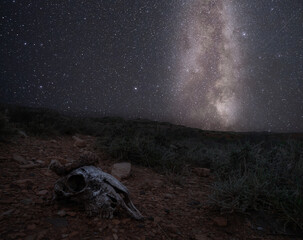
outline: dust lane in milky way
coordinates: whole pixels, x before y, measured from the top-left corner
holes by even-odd
[[[176,100],[174,107],[175,111],[179,113],[179,117],[182,122],[186,119],[187,124],[196,127],[202,127],[205,129],[219,129],[226,130],[233,129],[237,122],[241,109],[240,101],[241,85],[240,79],[241,73],[241,58],[238,46],[239,46],[235,33],[236,27],[233,11],[230,1],[214,1],[194,0],[184,11],[183,21],[180,23],[178,55],[179,55],[178,69],[175,74],[175,91],[174,96]]]

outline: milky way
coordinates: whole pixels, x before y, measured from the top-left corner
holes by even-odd
[[[17,0],[0,0],[0,103],[19,104],[34,107],[41,107],[55,109],[61,112],[88,116],[119,116],[127,118],[145,118],[157,121],[165,121],[203,129],[215,130],[296,132],[303,131],[303,0],[273,0],[153,0],[135,1],[131,0],[51,1]]]
[[[239,50],[239,43],[235,34],[236,23],[233,17],[234,13],[228,1],[213,1],[195,0],[184,12],[184,19],[181,23],[180,32],[180,47],[178,48],[180,59],[178,63],[179,67],[176,73],[176,102],[175,109],[180,112],[180,118],[186,121],[189,125],[211,129],[231,129],[236,124],[241,107],[239,98],[242,84],[240,81],[241,73],[241,58]]]

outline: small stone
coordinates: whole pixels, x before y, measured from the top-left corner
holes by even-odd
[[[49,170],[43,172],[44,175],[49,177],[53,175],[52,174]]]
[[[187,203],[189,206],[197,206],[201,204],[201,202],[197,200],[192,200]]]
[[[40,160],[35,161],[42,167],[46,165],[45,162],[46,161]]]
[[[180,234],[179,230],[177,226],[175,224],[171,223],[172,224],[165,225],[166,228],[169,232],[177,234]]]
[[[1,214],[1,216],[9,216],[16,210],[14,209],[10,209],[6,211]]]
[[[140,224],[136,226],[139,228],[145,228],[145,225],[144,224]]]
[[[27,226],[28,231],[29,230],[33,230],[36,229],[36,225],[35,224],[31,224]]]
[[[55,227],[60,228],[64,228],[68,226],[68,221],[64,218],[52,217],[54,218],[47,218],[46,221],[53,225]]]
[[[220,227],[226,227],[227,225],[227,219],[223,217],[215,217],[213,220],[216,225]]]
[[[128,223],[130,222],[130,218],[126,218],[122,220],[122,222],[123,224]]]
[[[32,199],[28,198],[21,200],[20,202],[25,205],[29,205],[34,201]]]
[[[154,217],[154,222],[157,223],[161,222],[162,219],[159,217]]]
[[[209,240],[209,238],[207,236],[203,235],[195,235],[195,238],[193,239],[198,240]]]
[[[174,197],[174,195],[172,194],[166,193],[168,194],[164,194],[164,198],[169,199],[173,199]]]
[[[74,145],[76,147],[77,147],[81,148],[86,147],[86,142],[78,137],[76,136],[71,137],[75,140]]]
[[[33,163],[30,163],[25,165],[21,165],[18,167],[25,169],[29,169],[37,167],[39,165],[37,165]]]
[[[114,240],[118,240],[118,237],[116,233],[114,233],[113,236]]]
[[[21,185],[28,183],[29,183],[33,182],[29,179],[23,179],[15,181],[16,184]]]
[[[263,231],[264,230],[263,227],[257,227],[258,232],[259,231]]]
[[[38,192],[37,195],[42,196],[47,194],[49,192],[46,190],[42,190]]]
[[[131,163],[125,162],[120,162],[122,163],[117,163],[112,166],[111,174],[119,180],[129,177],[131,172]]]
[[[44,231],[39,232],[37,236],[37,239],[35,240],[40,240],[45,239],[46,233],[47,235],[47,230],[42,230]]]
[[[60,210],[57,212],[57,216],[58,215],[62,217],[63,217],[67,214],[66,213],[64,210]]]
[[[116,219],[112,220],[112,223],[116,225],[119,225],[120,224],[120,220]]]
[[[77,215],[77,213],[75,212],[68,212],[66,213],[68,216],[72,216],[73,217]]]
[[[24,240],[35,240],[36,238],[36,234],[32,235],[28,235]]]
[[[13,158],[12,156],[13,160],[14,160],[20,164],[27,164],[28,162],[25,158],[17,154],[13,154]]]
[[[69,234],[69,238],[72,239],[78,235],[80,233],[76,231],[75,231]]]
[[[26,138],[29,136],[23,131],[21,130],[18,130],[18,133],[21,137]]]
[[[52,140],[49,142],[53,143],[57,143],[57,141],[56,140]]]

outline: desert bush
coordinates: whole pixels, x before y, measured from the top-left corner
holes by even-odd
[[[169,176],[173,173],[181,180],[182,171],[187,165],[211,168],[215,176],[210,197],[210,204],[224,212],[236,212],[247,213],[251,211],[263,211],[275,215],[286,224],[290,223],[302,228],[303,218],[303,143],[293,141],[277,143],[263,142],[256,144],[245,142],[224,143],[202,140],[195,138],[190,138],[182,131],[177,133],[178,138],[174,139],[170,134],[170,130],[166,131],[154,129],[150,130],[121,125],[111,128],[103,137],[98,139],[98,147],[111,154],[114,158],[153,168]],[[184,133],[184,138],[180,137]]]
[[[212,187],[213,192],[210,197],[212,204],[218,207],[223,211],[234,212],[264,211],[275,215],[286,224],[291,223],[302,229],[303,229],[303,147],[302,142],[295,142],[291,141],[286,144],[280,144],[268,149],[263,149],[262,144],[254,145],[246,144],[238,145],[238,147],[228,152],[228,156],[213,162],[213,168],[215,169],[216,179]]]
[[[0,139],[2,136],[5,140],[5,138],[13,136],[15,133],[16,135],[16,130],[13,125],[9,122],[9,119],[6,113],[4,112],[0,112]]]
[[[151,131],[148,129],[137,129],[134,127],[128,127],[124,126],[124,127],[114,129],[107,135],[99,138],[97,142],[98,147],[108,152],[112,157],[129,161],[141,165],[154,168],[162,172],[180,172],[184,164],[185,159],[184,159],[173,149],[169,145],[170,141],[160,131]]]
[[[99,149],[108,153],[116,159],[129,161],[133,163],[153,168],[165,174],[175,182],[182,183],[185,170],[189,167],[206,167],[211,169],[215,176],[210,197],[211,205],[227,212],[239,212],[246,213],[252,211],[263,211],[277,216],[280,220],[303,229],[303,140],[293,141],[285,141],[287,135],[256,133],[225,133],[206,131],[139,119],[133,121],[120,118],[80,118],[67,116],[45,109],[33,109],[21,107],[9,109],[10,123],[6,114],[0,113],[0,136],[11,127],[10,121],[16,127],[24,130],[29,134],[39,135],[68,134],[80,133],[98,136],[96,144]]]
[[[8,120],[6,115],[4,113],[0,112],[0,131],[3,132],[4,130],[5,129],[6,129],[8,124]]]

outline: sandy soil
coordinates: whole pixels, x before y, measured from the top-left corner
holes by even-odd
[[[28,240],[43,239],[134,239],[142,240],[146,239],[191,239],[195,240],[220,239],[296,239],[288,237],[270,235],[265,229],[259,228],[243,217],[236,215],[223,215],[208,208],[206,202],[212,177],[199,177],[193,173],[183,179],[178,177],[159,174],[150,169],[132,165],[132,175],[121,182],[130,190],[132,201],[145,217],[145,221],[137,221],[132,219],[124,212],[118,212],[113,219],[103,219],[99,217],[88,217],[81,206],[73,204],[51,203],[54,183],[59,178],[47,168],[49,163],[52,159],[58,159],[62,162],[67,162],[71,159],[77,159],[83,149],[74,146],[74,140],[70,137],[66,137],[51,139],[42,139],[29,137],[15,140],[9,143],[0,143],[0,239],[24,239]],[[95,138],[88,136],[81,136],[87,143],[86,150],[95,151],[101,158],[99,165],[103,171],[110,173],[111,166],[115,161],[94,149]],[[22,157],[16,158],[16,154]]]

